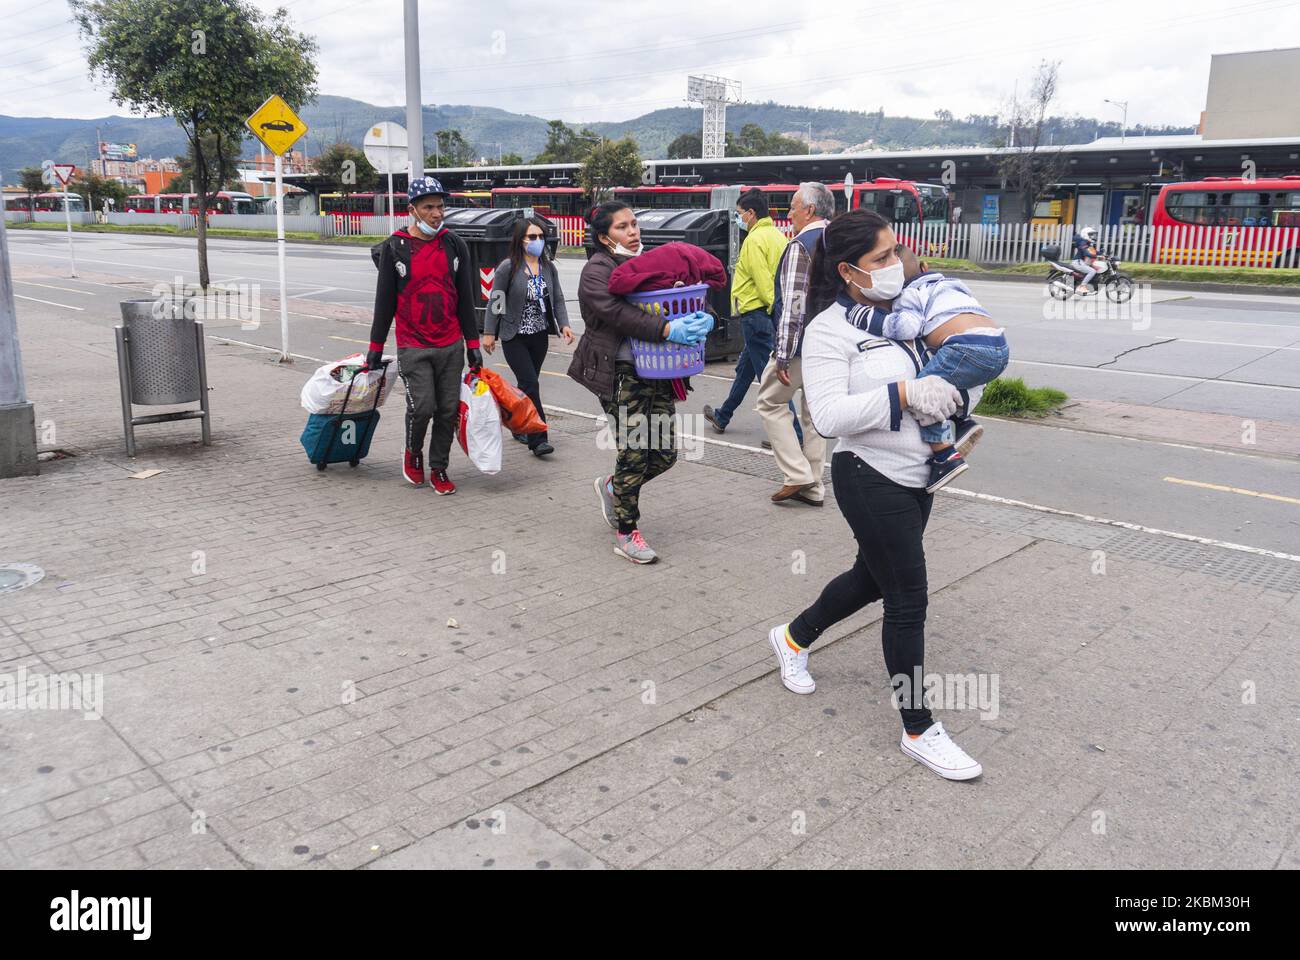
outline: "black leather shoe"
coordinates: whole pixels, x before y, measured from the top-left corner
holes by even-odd
[[[554,449],[552,445],[545,441],[543,441],[531,448],[532,452],[535,456],[542,457],[553,453]]]

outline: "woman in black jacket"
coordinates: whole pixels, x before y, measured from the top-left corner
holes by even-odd
[[[540,375],[548,349],[548,336],[561,335],[569,345],[574,339],[557,270],[545,248],[545,224],[537,217],[528,217],[516,222],[507,256],[495,270],[492,286],[493,293],[485,321],[485,333],[481,340],[483,349],[491,355],[499,339],[506,360],[515,375],[519,389],[530,397],[542,421],[546,419],[540,396]],[[515,437],[527,443],[534,454],[540,457],[554,452],[545,432]]]

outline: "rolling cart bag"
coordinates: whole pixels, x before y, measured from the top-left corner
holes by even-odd
[[[300,441],[311,462],[323,471],[329,463],[347,462],[354,468],[367,456],[375,429],[380,419],[378,404],[384,395],[383,381],[390,361],[384,360],[379,388],[373,392],[375,405],[369,410],[360,412],[348,412],[347,407],[351,392],[351,382],[344,400],[342,413],[310,414]]]

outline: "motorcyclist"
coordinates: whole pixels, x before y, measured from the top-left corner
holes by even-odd
[[[1089,288],[1095,276],[1106,269],[1105,261],[1099,253],[1096,247],[1097,231],[1095,227],[1088,226],[1080,229],[1074,239],[1075,258],[1070,265],[1075,271],[1084,274],[1076,288],[1076,295],[1086,295],[1097,292],[1095,288]],[[1101,259],[1101,266],[1093,266]]]

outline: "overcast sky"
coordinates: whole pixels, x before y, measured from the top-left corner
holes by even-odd
[[[775,0],[707,3],[700,0],[661,0],[637,5],[611,0],[425,2],[420,2],[423,102],[477,104],[575,122],[625,119],[684,102],[687,73],[712,73],[741,81],[743,99],[855,110],[885,109],[888,115],[926,117],[943,108],[957,115],[998,113],[1018,81],[1023,92],[1040,59],[1062,60],[1058,113],[1120,119],[1120,111],[1102,100],[1129,100],[1128,123],[1195,124],[1203,107],[1211,54],[1300,45],[1300,0],[1069,0],[1001,0],[992,4],[937,0],[893,4]],[[88,78],[82,48],[64,1],[0,0],[6,34],[0,54],[0,114],[94,118],[122,111]],[[285,5],[297,26],[319,39],[320,91],[389,106],[404,104],[402,0],[251,0],[263,10]]]

